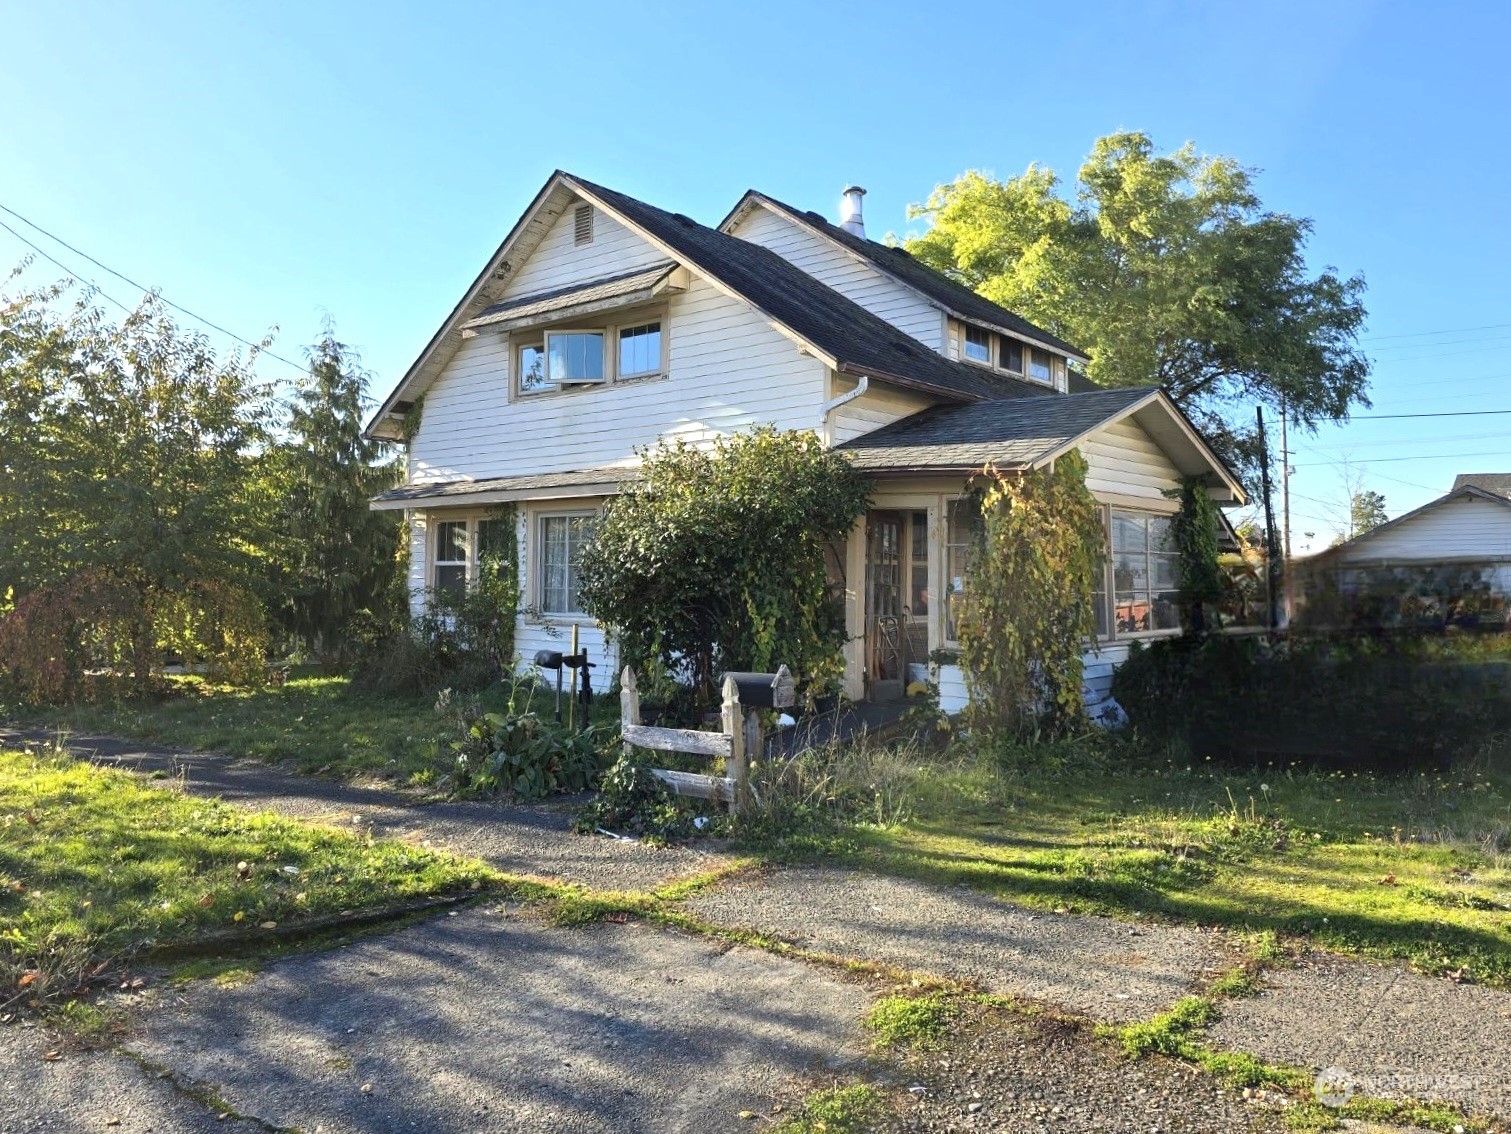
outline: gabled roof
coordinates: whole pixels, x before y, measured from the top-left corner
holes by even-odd
[[[867,261],[882,272],[922,295],[955,317],[977,323],[1033,341],[1083,361],[1089,358],[1084,352],[1017,314],[989,300],[940,272],[919,262],[901,247],[883,244],[853,234],[833,224],[816,211],[797,209],[752,188],[718,227],[726,232],[756,203],[764,204],[791,220]]]
[[[1469,484],[1457,485],[1446,494],[1394,519],[1381,524],[1370,530],[1309,557],[1305,561],[1312,564],[1335,556],[1347,549],[1353,549],[1444,505],[1459,499],[1479,500],[1511,508],[1511,499],[1504,495]]]
[[[950,401],[1054,395],[1044,386],[943,357],[769,250],[558,170],[548,180],[474,282],[369,423],[368,435],[398,437],[399,420],[454,355],[466,324],[503,304],[502,296],[517,267],[532,253],[557,217],[576,200],[590,201],[659,249],[674,263],[684,265],[761,313],[782,332],[839,371],[873,378],[924,391]]]
[[[875,473],[973,472],[990,463],[1001,469],[1039,468],[1069,451],[1090,434],[1133,416],[1185,475],[1203,475],[1214,488],[1224,488],[1237,502],[1245,500],[1241,485],[1164,393],[1159,388],[1132,388],[1032,399],[987,401],[929,408],[837,446],[862,470]]]
[[[1473,487],[1495,495],[1511,498],[1511,473],[1471,473],[1457,475],[1453,485],[1454,490],[1466,487]]]
[[[563,175],[565,183],[638,233],[731,294],[743,300],[840,371],[867,375],[955,400],[1053,396],[1054,392],[1039,384],[997,375],[971,364],[949,360],[769,250],[572,175]]]

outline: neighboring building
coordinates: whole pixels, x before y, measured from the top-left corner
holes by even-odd
[[[955,635],[949,608],[961,585],[967,529],[953,507],[971,475],[989,461],[1004,469],[1038,468],[1077,448],[1090,464],[1089,486],[1104,508],[1112,550],[1097,598],[1103,661],[1121,657],[1129,640],[1176,631],[1175,564],[1160,542],[1174,503],[1162,493],[1187,476],[1201,476],[1222,505],[1243,500],[1240,485],[1160,389],[1096,390],[1070,369],[1087,359],[1076,348],[863,233],[862,189],[846,190],[841,226],[750,191],[718,227],[708,227],[560,171],[552,176],[369,425],[370,436],[408,440],[407,480],[373,506],[407,511],[411,522],[411,590],[418,608],[429,589],[465,587],[491,537],[489,509],[514,501],[524,594],[516,642],[524,659],[561,638],[551,633],[576,623],[594,657],[605,657],[604,639],[578,599],[573,559],[603,502],[636,473],[637,450],[669,437],[696,443],[761,424],[812,431],[849,454],[874,482],[873,508],[851,535],[839,565],[851,640],[846,652],[845,693],[855,699],[894,697]],[[964,686],[957,666],[937,670],[946,709],[963,705]]]
[[[1449,494],[1357,537],[1292,565],[1293,593],[1297,602],[1296,625],[1300,628],[1419,629],[1506,629],[1511,589],[1511,474],[1460,474]]]

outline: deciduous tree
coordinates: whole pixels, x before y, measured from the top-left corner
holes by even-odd
[[[1254,189],[1253,172],[1229,158],[1200,155],[1192,144],[1162,155],[1144,132],[1123,132],[1099,139],[1078,174],[1073,200],[1067,199],[1055,172],[1036,166],[1002,182],[974,170],[935,190],[912,214],[930,221],[928,230],[905,245],[912,254],[1090,353],[1089,377],[1103,386],[1162,385],[1242,469],[1250,465],[1257,443],[1243,414],[1229,422],[1226,410],[1258,401],[1285,406],[1293,421],[1305,427],[1345,418],[1352,406],[1369,404],[1365,395],[1369,364],[1356,339],[1365,319],[1362,276],[1308,268],[1304,253],[1312,221],[1266,209]]]

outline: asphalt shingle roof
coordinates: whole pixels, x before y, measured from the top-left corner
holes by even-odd
[[[546,313],[567,306],[616,298],[651,288],[677,266],[669,261],[654,266],[549,291],[517,297],[491,306],[464,325],[475,326],[505,318],[517,318]]]
[[[932,407],[838,446],[861,470],[951,470],[978,469],[990,462],[1002,468],[1026,467],[1158,392],[1153,387],[1105,390],[1049,398],[989,401]]]
[[[1466,487],[1473,487],[1497,495],[1511,498],[1511,473],[1471,473],[1457,475],[1453,485],[1454,490]]]
[[[755,196],[763,198],[782,210],[799,217],[827,236],[865,257],[880,268],[959,315],[1024,335],[1072,354],[1085,357],[1086,353],[1015,313],[991,301],[939,271],[922,263],[901,247],[882,244],[864,237],[857,236],[832,223],[821,214],[810,210],[800,210],[758,191],[754,191]]]
[[[457,498],[456,503],[463,503],[467,497],[492,492],[561,488],[618,483],[639,476],[634,467],[610,467],[557,473],[535,474],[509,477],[409,483],[391,489],[373,498],[374,502],[398,502]]]
[[[839,362],[841,367],[885,379],[890,378],[958,399],[1009,399],[1053,397],[1056,392],[1038,384],[997,375],[974,365],[948,360],[771,251],[583,179],[568,174],[572,181],[657,239],[698,270],[712,277]]]

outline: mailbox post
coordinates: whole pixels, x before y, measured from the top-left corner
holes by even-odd
[[[747,710],[743,724],[743,743],[738,754],[739,767],[730,768],[730,775],[738,786],[739,796],[734,805],[737,810],[746,810],[750,802],[749,774],[748,761],[763,759],[764,749],[759,710],[791,708],[795,703],[795,682],[787,666],[781,665],[776,673],[727,672],[722,675],[721,684],[733,683],[738,694],[738,705]],[[732,728],[733,722],[726,721],[726,729]]]

